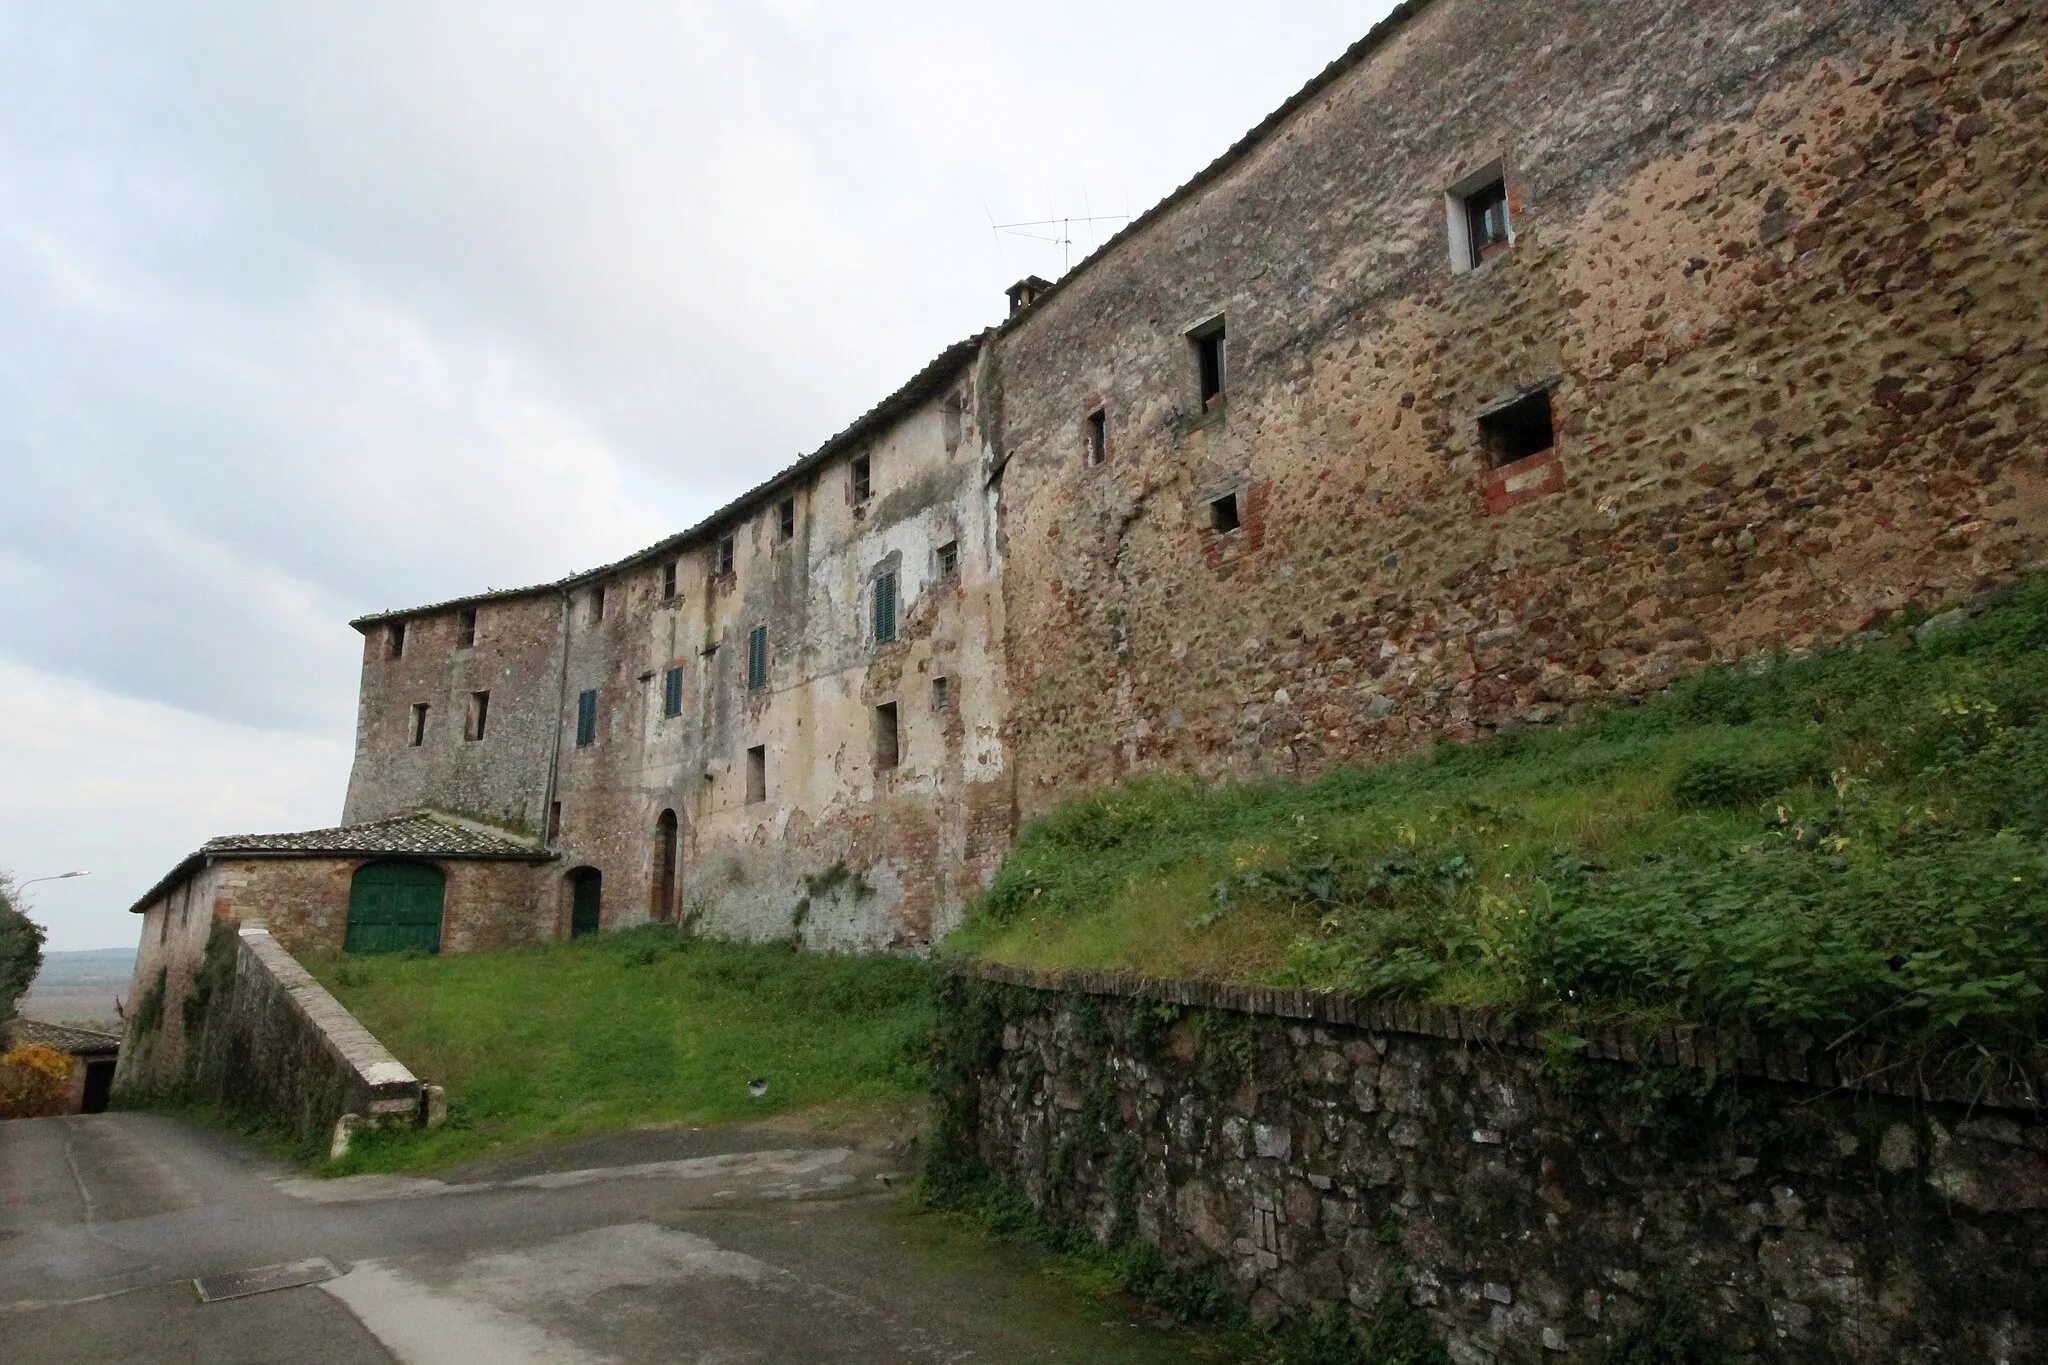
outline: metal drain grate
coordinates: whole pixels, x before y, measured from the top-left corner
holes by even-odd
[[[320,1283],[337,1277],[339,1272],[326,1257],[315,1257],[304,1260],[197,1278],[193,1282],[201,1302],[210,1303],[284,1289]]]

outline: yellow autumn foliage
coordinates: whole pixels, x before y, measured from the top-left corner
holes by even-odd
[[[66,1108],[74,1062],[67,1054],[37,1044],[27,1044],[0,1055],[0,1118],[31,1117],[60,1112]]]

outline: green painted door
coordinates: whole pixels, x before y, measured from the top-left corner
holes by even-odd
[[[572,905],[571,936],[577,938],[594,935],[599,932],[601,911],[601,872],[592,868],[583,868],[572,873]]]
[[[389,861],[360,867],[352,880],[345,952],[366,954],[393,953],[411,950],[438,953],[440,946],[445,882],[442,872],[429,865]]]

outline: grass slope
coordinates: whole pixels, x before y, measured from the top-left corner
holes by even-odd
[[[796,1109],[845,1110],[878,1103],[908,1103],[922,1096],[921,1052],[930,1027],[930,968],[916,960],[801,955],[783,946],[738,945],[680,938],[669,928],[654,926],[617,935],[510,952],[465,955],[314,959],[307,967],[413,1071],[448,1088],[452,1122],[431,1132],[376,1135],[334,1171],[424,1169],[591,1132],[665,1122],[711,1123],[761,1118]],[[746,1082],[759,1076],[771,1081],[766,1097],[751,1097]]]
[[[1108,967],[1150,974],[1360,990],[1381,997],[1517,1008],[1559,1022],[1671,1018],[1814,1029],[1825,1042],[1852,1035],[1963,1044],[2012,1057],[2039,1047],[2048,964],[2048,578],[2020,582],[1975,616],[1918,633],[1899,627],[1854,649],[1717,668],[1681,681],[1651,704],[1613,710],[1576,730],[1515,732],[1399,765],[1341,771],[1311,785],[1239,785],[1210,790],[1171,780],[1141,781],[1074,801],[1033,823],[945,952],[1039,968]]]

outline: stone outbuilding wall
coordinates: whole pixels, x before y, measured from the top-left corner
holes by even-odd
[[[2031,1361],[2048,1350],[2048,1120],[2039,1076],[1974,1089],[1963,1076],[1938,1081],[1878,1057],[1826,1059],[1808,1044],[1774,1047],[1732,1035],[1665,1033],[1640,1045],[1595,1039],[1600,1058],[1565,1061],[1483,1013],[1379,1007],[1337,996],[1093,978],[1049,979],[996,968],[951,987],[945,1033],[974,1056],[964,1104],[979,1157],[1052,1215],[1078,1217],[1103,1241],[1139,1236],[1183,1269],[1212,1269],[1265,1326],[1348,1305],[1364,1320],[1401,1295],[1424,1310],[1458,1365],[1593,1360],[1659,1304],[1678,1304],[1700,1334],[1744,1361]],[[1769,1079],[1823,1070],[1829,1085]]]

